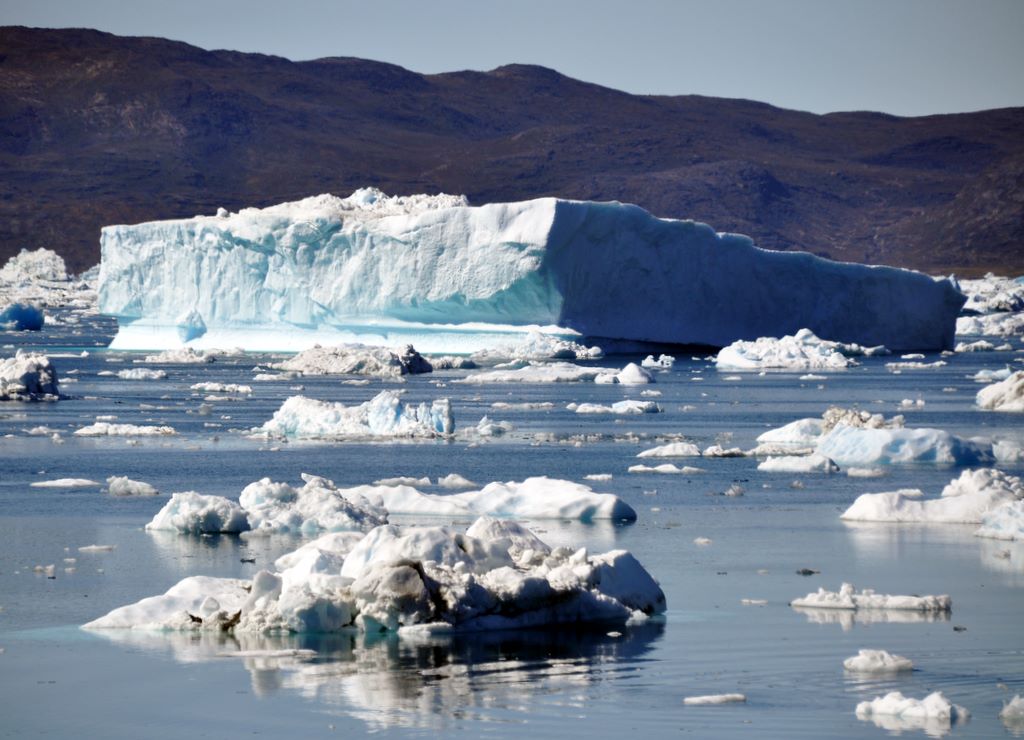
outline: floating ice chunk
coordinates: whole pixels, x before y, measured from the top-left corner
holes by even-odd
[[[404,529],[389,525],[375,528],[359,541],[346,557],[340,572],[340,576],[355,579],[375,565],[397,565],[411,561],[430,561],[453,569],[458,564],[462,571],[481,573],[497,568],[514,566],[514,562],[509,553],[508,544],[499,540],[484,540],[444,527],[412,527]]]
[[[0,308],[0,327],[5,327],[15,331],[38,331],[42,329],[45,319],[43,311],[37,306],[20,302],[14,302]]]
[[[151,496],[158,495],[159,491],[149,483],[129,479],[127,476],[111,476],[106,479],[108,487],[108,494],[115,496]]]
[[[880,468],[850,467],[845,470],[848,477],[870,478],[883,477],[886,473],[884,469]]]
[[[451,435],[454,430],[454,420],[449,399],[437,399],[428,406],[425,402],[418,405],[401,402],[399,394],[393,391],[382,391],[370,401],[351,406],[296,396],[286,399],[270,420],[255,431],[273,435],[279,435],[299,439],[336,439],[378,437],[434,437]]]
[[[252,387],[248,385],[230,383],[208,382],[202,382],[191,385],[190,389],[196,391],[210,393],[222,393],[244,395],[252,394]]]
[[[840,425],[821,438],[816,447],[815,452],[830,458],[843,467],[866,467],[910,463],[929,463],[963,465],[991,464],[994,460],[991,443],[960,438],[943,430],[926,428],[912,429],[887,429],[859,428]]]
[[[951,600],[948,595],[934,596],[935,595],[919,596],[891,595],[877,594],[871,589],[865,589],[858,593],[850,583],[843,583],[838,592],[830,592],[821,587],[817,591],[792,601],[790,606],[821,609],[858,610],[866,609],[875,610],[890,610],[943,613],[951,611]]]
[[[484,415],[477,424],[475,428],[477,434],[483,437],[493,437],[500,436],[514,429],[514,425],[506,421],[495,421]]]
[[[1005,726],[1012,731],[1019,733],[1020,730],[1024,730],[1024,696],[1017,694],[1009,702],[1004,705],[999,715]]]
[[[73,434],[77,436],[171,436],[178,434],[172,426],[156,426],[98,422],[78,429]]]
[[[592,382],[599,376],[613,376],[617,374],[613,368],[590,366],[582,366],[565,362],[542,363],[532,362],[526,366],[510,370],[495,370],[473,373],[456,382],[475,384],[500,383],[547,383],[570,382]]]
[[[643,368],[656,369],[669,369],[673,367],[676,357],[664,354],[661,354],[656,360],[653,355],[649,355],[642,361],[641,365]]]
[[[455,489],[476,488],[477,484],[462,476],[456,473],[452,473],[437,479],[437,486],[442,488],[451,489]]]
[[[171,498],[146,526],[146,530],[166,530],[189,534],[238,533],[251,529],[246,514],[238,504],[224,497],[200,494],[192,491],[172,494]]]
[[[771,457],[759,463],[757,470],[767,472],[806,473],[814,472],[833,473],[839,471],[839,466],[827,457],[816,453],[805,456],[779,456]]]
[[[550,409],[554,407],[554,402],[494,402],[490,406],[495,409],[506,410],[535,410]]]
[[[1010,412],[1024,412],[1024,371],[1017,371],[1003,380],[981,389],[976,396],[976,403],[980,408],[997,411]]]
[[[417,486],[428,487],[432,485],[432,480],[428,477],[416,478],[409,476],[399,476],[397,477],[385,478],[374,481],[374,485],[381,486],[410,486],[415,487]]]
[[[776,445],[801,449],[815,446],[824,429],[822,420],[815,418],[804,418],[795,421],[778,428],[767,431],[757,437],[758,443]]]
[[[93,480],[77,478],[63,478],[54,480],[42,481],[38,481],[30,483],[30,487],[41,488],[62,488],[66,489],[75,488],[87,488],[98,487],[101,485]]]
[[[901,656],[891,654],[884,650],[860,649],[858,655],[846,659],[843,664],[846,671],[861,673],[892,673],[913,670],[913,664],[911,660]]]
[[[255,533],[296,533],[308,536],[324,531],[351,530],[365,530],[387,523],[387,512],[379,507],[367,506],[365,500],[357,503],[348,500],[332,481],[303,473],[304,485],[296,489],[285,483],[278,483],[264,478],[245,487],[240,494],[239,503],[248,519],[249,525]]]
[[[981,526],[974,534],[979,537],[1002,540],[1013,540],[1024,541],[1024,501],[1017,500],[1007,502],[995,507],[984,513],[981,519]]]
[[[323,347],[317,345],[273,366],[277,369],[308,375],[356,374],[387,378],[395,378],[408,374],[432,373],[433,367],[412,345],[406,346],[401,354],[384,347],[371,347],[359,344],[346,345]]]
[[[611,474],[603,473],[598,474],[589,474],[582,476],[586,480],[597,482],[606,482],[612,480],[614,476]]]
[[[947,733],[951,725],[959,722],[969,717],[969,713],[964,707],[953,704],[946,699],[942,693],[937,691],[927,696],[922,700],[906,697],[897,690],[869,701],[860,702],[855,709],[856,716],[863,720],[871,720],[878,726],[889,731],[898,733],[905,730],[922,730],[933,736],[940,736]]]
[[[544,333],[535,328],[530,328],[526,335],[517,341],[504,342],[495,347],[481,350],[472,355],[473,362],[484,364],[523,361],[577,360],[600,359],[604,354],[602,348],[595,346],[589,347],[570,340],[564,339]]]
[[[983,278],[958,280],[958,288],[968,297],[963,310],[977,313],[1012,312],[1024,311],[1024,281],[1017,279],[987,273]]]
[[[642,451],[636,455],[640,458],[686,457],[696,457],[701,455],[701,451],[695,444],[686,442],[677,442],[659,446]]]
[[[629,466],[627,472],[634,473],[676,474],[688,475],[705,472],[704,469],[690,466],[677,467],[676,465],[669,463],[665,463],[654,466],[642,465],[643,464]]]
[[[85,625],[85,629],[222,629],[230,620],[229,615],[239,612],[249,596],[250,582],[238,579],[191,576],[181,581],[161,596],[150,597],[133,604],[116,609],[104,616]]]
[[[981,369],[971,377],[974,381],[990,383],[994,381],[999,381],[1007,379],[1013,372],[1009,365],[1001,369]]]
[[[198,350],[191,347],[182,347],[184,348],[171,349],[155,354],[146,356],[140,360],[134,360],[139,363],[166,364],[204,364],[214,362],[221,358],[229,356],[237,356],[241,354],[241,350],[227,350],[212,348]]]
[[[650,401],[628,400],[615,402],[610,405],[605,405],[593,403],[569,403],[566,408],[578,414],[614,414],[633,415],[655,413],[659,413],[662,409],[656,402]]]
[[[594,378],[595,383],[602,384],[613,384],[638,385],[654,383],[655,379],[651,373],[634,363],[630,363],[625,366],[623,370],[617,373],[603,373]]]
[[[794,370],[840,370],[856,364],[838,350],[836,343],[822,340],[809,330],[803,328],[795,335],[780,338],[762,337],[754,341],[736,341],[719,351],[715,361],[718,369],[741,370],[781,369]]]
[[[985,340],[980,340],[973,342],[960,342],[955,346],[954,351],[958,353],[985,352],[995,351],[996,347],[994,344]]]
[[[18,350],[15,357],[0,360],[0,401],[52,401],[60,398],[57,373],[49,358],[45,355]]]
[[[957,335],[979,335],[1004,337],[1024,334],[1024,312],[1003,312],[977,316],[969,316],[961,317],[956,320],[955,329]]]
[[[715,444],[704,449],[702,453],[703,457],[717,457],[721,458],[730,457],[743,457],[747,454],[739,447],[725,448],[721,445]]]
[[[948,362],[941,360],[930,362],[911,361],[899,362],[890,362],[885,364],[886,368],[891,371],[916,370],[931,369],[940,368],[946,366]]]
[[[739,693],[727,693],[725,694],[704,695],[685,697],[683,700],[684,705],[694,706],[717,705],[732,703],[746,703],[746,695]]]
[[[156,370],[145,368],[132,368],[119,371],[115,374],[118,378],[126,380],[159,380],[167,378],[167,373],[162,370]]]

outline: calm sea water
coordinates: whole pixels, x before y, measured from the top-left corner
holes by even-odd
[[[952,357],[944,369],[889,373],[880,357],[824,380],[801,381],[798,373],[744,374],[737,381],[700,358],[679,357],[674,370],[657,375],[663,414],[628,417],[575,415],[566,403],[639,398],[640,388],[575,384],[476,387],[451,382],[465,373],[437,373],[401,383],[411,401],[451,397],[458,427],[473,427],[483,414],[516,425],[506,437],[481,441],[375,444],[270,444],[245,437],[302,384],[304,395],[356,403],[395,383],[343,386],[336,377],[253,384],[253,367],[272,358],[252,355],[200,366],[165,366],[166,381],[123,381],[97,373],[132,367],[132,355],[102,351],[113,325],[98,320],[83,329],[51,327],[39,335],[0,334],[3,357],[21,346],[43,347],[52,355],[71,398],[52,404],[2,404],[0,415],[0,736],[152,737],[333,736],[352,734],[506,736],[561,734],[787,738],[942,734],[942,728],[878,727],[853,716],[855,704],[894,689],[918,698],[937,689],[972,712],[969,722],[952,728],[953,737],[1003,737],[1011,733],[996,716],[1006,700],[1024,689],[1024,545],[976,539],[971,526],[848,526],[837,518],[859,493],[915,487],[935,496],[959,470],[933,466],[894,467],[881,479],[759,473],[754,458],[687,460],[707,471],[690,477],[628,474],[637,452],[675,433],[705,446],[716,442],[750,448],[759,432],[838,404],[905,416],[909,425],[940,427],[962,435],[999,435],[1024,441],[1021,417],[974,410],[975,370],[1014,362],[1021,353],[983,353]],[[230,537],[193,538],[142,531],[166,498],[116,499],[96,489],[30,489],[32,482],[68,476],[102,481],[113,474],[149,481],[165,493],[188,490],[232,496],[260,477],[296,482],[303,471],[323,475],[345,486],[398,475],[433,477],[456,472],[480,483],[544,475],[581,481],[585,474],[610,473],[614,478],[593,487],[618,494],[638,511],[639,521],[626,527],[537,520],[529,524],[549,543],[630,549],[662,584],[670,607],[664,620],[611,638],[602,630],[520,631],[415,641],[346,635],[280,637],[82,632],[77,626],[121,605],[158,594],[189,574],[245,577],[302,542],[285,536],[250,542]],[[821,586],[835,590],[844,580],[885,593],[949,593],[954,604],[950,619],[883,621],[793,610],[787,602]],[[74,439],[71,431],[109,413],[122,422],[171,424],[181,435],[170,439]],[[912,674],[862,680],[843,674],[842,661],[862,648],[883,648],[914,660]],[[204,380],[252,384],[251,400],[212,403],[208,413],[189,385]],[[683,696],[744,692],[747,704],[686,708]],[[246,650],[314,649],[316,658],[238,656]],[[554,408],[528,411],[492,409],[495,401],[551,401]],[[61,432],[63,445],[26,432],[40,425]],[[117,545],[111,553],[79,554],[78,546]],[[33,572],[34,565],[56,564],[55,580]],[[897,410],[903,398],[925,400],[922,408]],[[719,495],[735,483],[745,490],[740,498]],[[613,357],[601,364],[621,366],[637,357]],[[743,606],[740,599],[765,599],[764,606]],[[801,567],[821,571],[810,578],[796,574]]]

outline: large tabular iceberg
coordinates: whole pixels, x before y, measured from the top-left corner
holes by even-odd
[[[101,235],[100,310],[119,319],[116,348],[235,345],[251,349],[297,349],[325,340],[391,345],[412,340],[421,351],[469,351],[507,341],[508,334],[539,326],[562,335],[723,346],[740,339],[791,334],[804,327],[827,339],[901,349],[952,348],[955,320],[964,299],[951,282],[900,269],[831,262],[809,254],[762,251],[745,236],[718,233],[701,223],[656,218],[635,205],[545,199],[470,208],[464,198],[449,195],[390,197],[366,188],[344,199],[327,194],[270,207],[189,219],[105,227]]]

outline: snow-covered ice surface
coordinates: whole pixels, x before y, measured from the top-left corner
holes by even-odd
[[[529,732],[545,738],[571,731],[601,737],[672,735],[685,727],[694,737],[733,738],[746,727],[766,738],[885,736],[885,732],[853,717],[855,705],[895,690],[919,699],[936,690],[973,711],[970,722],[952,731],[965,737],[1005,737],[1000,711],[1014,695],[1024,693],[1019,622],[1024,554],[1020,541],[974,537],[979,524],[916,526],[840,522],[838,518],[862,493],[919,489],[929,501],[963,471],[934,463],[878,466],[882,479],[758,471],[766,456],[636,458],[642,451],[678,443],[751,451],[761,434],[804,418],[826,426],[823,411],[855,407],[868,417],[905,414],[904,429],[935,428],[967,440],[982,436],[1018,450],[1024,443],[1018,415],[978,409],[974,376],[982,370],[1018,369],[1017,353],[977,352],[946,356],[947,366],[916,373],[889,374],[884,357],[856,356],[859,365],[837,373],[743,373],[739,383],[691,351],[652,349],[573,363],[615,371],[665,350],[676,357],[671,369],[652,368],[657,384],[458,384],[471,371],[451,365],[401,381],[326,375],[286,376],[270,367],[285,355],[216,353],[212,361],[134,363],[141,355],[103,349],[111,322],[76,309],[49,308],[41,332],[0,332],[0,358],[24,349],[49,355],[65,396],[59,403],[6,403],[0,410],[0,670],[4,678],[3,728],[15,735],[79,736],[89,726],[126,737],[247,736],[273,728],[305,738],[324,734],[471,737]],[[81,631],[79,625],[168,589],[192,575],[251,584],[262,569],[331,588],[321,568],[340,567],[365,532],[184,535],[175,530],[143,530],[175,492],[191,490],[237,502],[243,488],[265,477],[301,489],[303,471],[331,479],[342,492],[377,489],[392,491],[388,523],[405,533],[415,527],[444,528],[463,536],[479,514],[451,494],[480,493],[493,481],[521,483],[532,477],[581,482],[630,506],[636,522],[499,514],[525,526],[550,547],[599,553],[627,549],[660,584],[669,607],[663,618],[642,624],[446,634],[406,629],[400,637],[360,633],[271,634],[220,629]],[[250,437],[293,395],[356,407],[388,388],[415,405],[449,398],[457,433],[414,443],[384,437],[297,444],[284,437]],[[950,594],[953,612],[788,608],[790,598],[847,581],[883,594]],[[914,660],[916,670],[893,674],[851,673],[841,663],[863,648],[882,648]],[[175,428],[177,435],[91,438],[72,434],[79,427],[100,423]],[[575,415],[568,403],[609,405],[631,399],[657,401],[661,414]],[[231,622],[231,588],[183,605],[201,620],[223,611]],[[151,484],[162,496],[109,496],[112,476]],[[748,703],[688,708],[682,698],[742,691]],[[481,438],[472,429],[484,414],[515,427],[501,436]],[[166,380],[122,381],[115,372],[134,367],[165,370]],[[91,488],[32,488],[32,482],[78,477],[101,483]],[[701,473],[626,472],[637,464],[701,467]],[[1020,477],[1023,463],[1003,454],[990,467]],[[450,489],[437,484],[453,471],[477,484]],[[795,428],[787,456],[813,450]],[[417,483],[409,489],[371,483],[401,477]],[[535,501],[553,503],[551,484],[537,489]],[[117,699],[116,724],[110,721],[111,696]],[[899,409],[908,397],[926,405]],[[264,371],[278,379],[252,383]]]
[[[964,299],[951,282],[904,270],[831,262],[808,254],[759,250],[744,236],[717,233],[705,224],[656,218],[634,205],[546,199],[470,207],[462,196],[389,196],[367,187],[345,198],[326,194],[269,207],[188,219],[106,227],[101,234],[100,308],[120,321],[117,348],[178,346],[184,342],[240,345],[252,349],[299,349],[332,334],[338,341],[411,341],[422,351],[474,350],[498,344],[502,333],[526,331],[526,326],[559,327],[568,334],[619,339],[723,346],[735,340],[790,334],[804,327],[833,340],[904,349],[952,348],[954,321]],[[656,274],[660,289],[645,290]]]

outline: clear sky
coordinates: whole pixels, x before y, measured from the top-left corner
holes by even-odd
[[[871,109],[905,116],[1024,105],[1024,0],[514,0],[319,0],[0,0],[0,24],[48,27],[90,27],[122,35],[151,35],[185,41],[201,47],[260,52],[301,60],[327,56],[352,56],[391,62],[422,73],[469,69],[486,70],[512,62],[541,64],[581,79],[636,93],[687,94],[748,98],[815,112]]]

